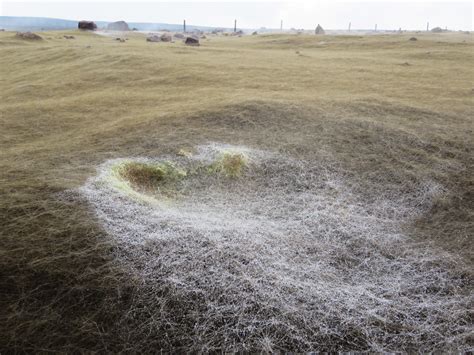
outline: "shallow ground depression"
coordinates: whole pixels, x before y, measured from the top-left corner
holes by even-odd
[[[337,162],[302,161],[278,153],[222,144],[209,144],[168,156],[111,160],[99,167],[97,176],[89,180],[80,190],[89,200],[106,230],[117,242],[117,257],[143,284],[143,298],[137,301],[136,317],[143,318],[139,326],[150,331],[166,332],[172,343],[202,350],[277,350],[281,349],[304,350],[403,350],[466,349],[470,328],[469,275],[460,270],[451,256],[413,242],[403,227],[430,208],[433,199],[443,194],[443,187],[431,181],[420,182],[407,197],[405,192],[367,202],[357,195],[339,171]]]

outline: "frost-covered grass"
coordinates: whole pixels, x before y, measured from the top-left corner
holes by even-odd
[[[196,156],[174,158],[196,174],[187,174],[179,199],[165,205],[144,205],[124,197],[111,186],[103,183],[102,177],[110,168],[110,163],[104,164],[98,177],[90,180],[81,190],[97,211],[106,230],[118,243],[117,256],[147,290],[139,302],[153,317],[143,328],[153,327],[154,322],[164,324],[177,318],[193,327],[179,336],[184,343],[201,350],[244,350],[261,349],[272,351],[285,348],[298,350],[321,349],[331,350],[354,349],[378,351],[452,349],[467,349],[463,345],[470,331],[468,309],[472,301],[467,282],[453,257],[425,244],[416,244],[402,227],[430,208],[433,200],[442,196],[444,189],[430,181],[420,182],[416,194],[407,199],[403,194],[388,200],[381,198],[370,205],[353,190],[333,165],[290,158],[281,154],[225,145],[212,144],[198,147]],[[248,164],[240,179],[224,179],[201,172],[196,167],[222,162],[230,148],[233,152],[231,157],[247,156]],[[158,301],[149,295],[164,289],[170,292]],[[179,299],[179,310],[168,303]]]
[[[474,171],[473,113],[474,36],[460,33],[410,33],[370,36],[325,36],[324,42],[312,35],[208,36],[198,48],[176,43],[147,43],[143,34],[129,32],[125,43],[89,32],[73,31],[42,32],[43,41],[21,41],[11,32],[0,32],[0,353],[140,353],[245,350],[293,352],[335,350],[378,350],[460,352],[472,349],[472,310],[474,210],[472,191]],[[136,188],[111,169],[126,158],[130,161],[158,165],[168,162],[188,173],[182,178],[158,184],[159,191]],[[206,169],[227,151],[245,156],[245,164],[237,178]]]

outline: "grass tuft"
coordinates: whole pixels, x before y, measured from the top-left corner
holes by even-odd
[[[151,192],[158,190],[163,184],[176,181],[186,176],[185,172],[176,168],[173,164],[168,162],[157,164],[130,161],[130,162],[123,163],[113,168],[117,172],[120,177],[130,183],[135,188],[146,191]]]
[[[217,173],[227,177],[236,178],[242,175],[243,171],[247,167],[248,163],[248,159],[244,154],[240,153],[228,152],[224,152],[214,163],[209,166],[209,171],[213,173]]]

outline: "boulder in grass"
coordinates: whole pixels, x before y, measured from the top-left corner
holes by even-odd
[[[185,38],[184,34],[180,33],[176,33],[175,32],[174,37],[179,39],[183,39]]]
[[[322,26],[319,25],[321,24],[318,24],[315,30],[315,34],[318,35],[324,35],[325,33],[324,28],[323,30]]]
[[[408,40],[413,41],[417,41],[417,38],[416,37],[412,37]]]
[[[200,45],[199,41],[200,40],[193,37],[187,37],[185,41],[185,44],[191,46],[198,46]]]
[[[97,25],[92,21],[79,21],[78,24],[78,29],[85,30],[89,30],[93,31],[97,29]]]
[[[434,27],[436,28],[431,29],[431,32],[435,33],[439,33],[443,32],[442,28],[438,27]]]
[[[42,40],[42,37],[34,33],[30,32],[17,32],[16,35],[16,37],[21,39],[28,40]]]
[[[148,42],[161,42],[161,37],[157,35],[151,35],[146,38],[147,43]]]
[[[113,22],[108,24],[107,26],[107,30],[116,31],[130,31],[130,29],[128,25],[125,21],[116,21],[118,22]]]
[[[172,36],[170,35],[171,34],[165,33],[161,35],[160,38],[162,42],[171,42],[172,40]]]

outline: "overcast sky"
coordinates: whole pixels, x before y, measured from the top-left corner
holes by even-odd
[[[431,27],[439,26],[443,28],[473,30],[473,1],[447,1],[369,0],[361,1],[345,0],[341,1],[317,0],[285,1],[281,2],[236,0],[232,1],[159,1],[155,0],[127,1],[119,1],[103,0],[99,1],[55,0],[46,1],[36,0],[23,1],[19,0],[0,0],[0,15],[9,16],[22,16],[49,17],[78,20],[85,19],[110,21],[123,20],[131,22],[146,22],[179,23],[185,18],[188,24],[213,26],[232,27],[235,17],[238,21],[238,28],[257,28],[261,27],[276,28],[280,27],[280,20],[284,20],[284,28],[314,28],[318,23],[327,29],[344,29],[352,22],[352,29],[372,29],[376,23],[379,29],[403,29],[424,30],[428,21]]]

